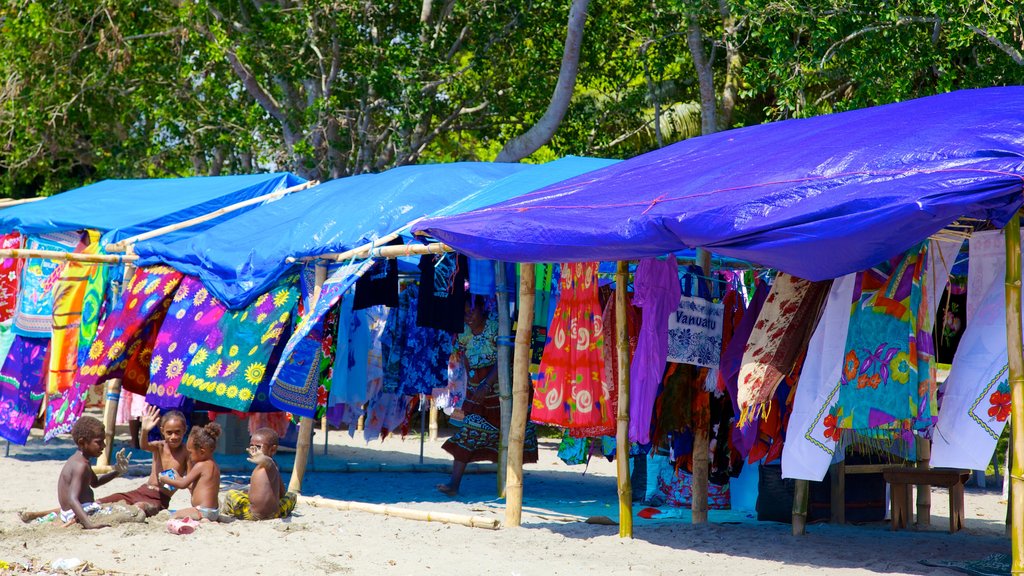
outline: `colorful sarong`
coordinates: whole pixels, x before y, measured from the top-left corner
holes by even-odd
[[[78,383],[91,386],[112,378],[122,378],[132,356],[143,353],[163,319],[171,302],[171,298],[182,278],[182,274],[167,266],[154,266],[137,270],[107,318],[95,340],[90,347],[88,360],[79,370]],[[135,369],[133,383],[122,383],[135,393],[145,394],[146,384],[138,381],[142,373]],[[145,373],[148,383],[148,369]]]
[[[109,265],[99,265],[92,267],[86,280],[79,321],[78,340],[77,351],[78,355],[77,362],[78,366],[83,366],[87,361],[91,346],[98,334],[100,319],[105,315],[106,305],[107,287],[109,279],[116,274]]]
[[[48,339],[42,338],[30,338],[18,335],[14,339],[0,373],[0,436],[15,444],[25,444],[33,423],[38,415],[45,388],[43,375]]]
[[[24,258],[2,258],[0,262],[0,323],[6,322],[12,318],[17,301],[20,274]],[[22,246],[22,238],[19,233],[16,232],[0,236],[0,250],[17,249]]]
[[[197,400],[243,412],[249,411],[259,386],[265,380],[267,367],[277,344],[289,329],[299,295],[298,277],[294,275],[285,277],[243,310],[226,312],[198,347],[179,385],[179,393]]]
[[[562,265],[561,291],[540,366],[540,371],[535,380],[531,419],[537,422],[573,428],[610,425],[616,420],[606,399],[605,366],[603,355],[604,340],[603,319],[598,297],[597,263],[567,263]]]
[[[893,440],[900,439],[905,431],[923,429],[933,425],[937,413],[934,368],[932,361],[931,326],[927,321],[930,316],[926,294],[927,242],[907,252],[858,275],[858,287],[853,296],[853,308],[847,340],[838,401],[830,411],[839,430],[849,430],[866,439]]]
[[[51,333],[54,286],[58,280],[59,270],[64,263],[53,259],[27,258],[23,266],[14,318],[13,330],[17,334],[29,337],[49,337]],[[77,232],[62,232],[28,236],[25,242],[25,250],[48,250],[66,252],[71,252],[79,245],[80,237]]]
[[[646,443],[650,441],[651,420],[659,384],[664,373],[668,350],[668,324],[669,314],[677,310],[682,292],[678,276],[678,265],[674,255],[670,255],[665,261],[651,258],[641,260],[637,266],[634,284],[634,304],[643,310],[638,344],[630,368],[631,397],[630,406],[629,439],[635,442]]]
[[[780,382],[793,371],[797,359],[805,350],[832,282],[811,282],[780,272],[774,283],[745,346],[738,382],[739,426],[743,427],[757,415],[764,412]]]
[[[323,352],[324,320],[326,315],[355,283],[358,278],[374,264],[371,260],[337,267],[330,269],[319,296],[311,312],[299,320],[298,325],[285,345],[280,362],[271,380],[270,395],[270,404],[299,416],[313,417],[317,412],[321,372],[320,363]]]
[[[47,391],[49,395],[58,394],[72,387],[78,367],[78,359],[79,333],[84,301],[89,281],[95,270],[105,265],[74,261],[68,261],[63,267],[53,292],[53,303],[52,334],[48,368]],[[89,231],[89,244],[82,249],[81,253],[92,254],[99,254],[98,233]]]
[[[181,379],[206,335],[214,330],[227,308],[211,295],[196,277],[187,276],[182,279],[173,297],[155,343],[149,368],[149,383],[146,394],[146,403],[164,409],[181,409],[188,399],[177,392]]]

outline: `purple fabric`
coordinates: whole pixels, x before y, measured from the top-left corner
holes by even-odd
[[[0,373],[0,436],[13,443],[23,445],[26,441],[43,399],[44,393],[43,369],[49,338],[33,338],[16,335]]]
[[[520,262],[553,262],[638,259],[700,246],[720,255],[756,262],[813,281],[830,279],[867,268],[901,253],[963,215],[989,221],[1001,228],[1021,205],[1024,168],[1024,86],[959,91],[877,107],[747,127],[689,139],[491,206],[445,218],[428,218],[413,226],[471,257]]]
[[[634,283],[633,305],[642,309],[642,318],[637,347],[630,368],[630,378],[631,394],[629,440],[645,444],[650,441],[650,425],[658,387],[665,369],[668,349],[668,316],[678,308],[681,295],[677,261],[671,254],[666,260],[650,259],[641,260],[637,266]]]
[[[745,346],[751,335],[759,315],[770,290],[768,285],[759,279],[753,297],[722,356],[720,364],[720,372],[724,379],[734,410],[734,415],[738,418],[740,411],[738,401],[738,379],[741,368]],[[732,437],[733,445],[743,458],[747,457],[757,438],[758,432],[759,417],[751,420],[746,427],[735,429]]]

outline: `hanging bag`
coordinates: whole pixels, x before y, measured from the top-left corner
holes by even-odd
[[[713,302],[706,282],[703,281],[704,271],[698,266],[689,266],[684,278],[682,294],[679,305],[669,318],[668,329],[668,361],[707,367],[719,367],[722,346],[724,307],[722,303]],[[692,286],[695,282],[697,286],[695,297]]]

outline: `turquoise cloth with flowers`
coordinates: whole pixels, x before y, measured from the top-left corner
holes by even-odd
[[[925,284],[927,255],[927,242],[858,275],[837,402],[830,412],[838,430],[855,432],[864,438],[894,439],[911,430],[925,429],[933,424],[937,414],[934,355]]]

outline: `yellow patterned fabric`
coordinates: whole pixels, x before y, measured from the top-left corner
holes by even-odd
[[[248,493],[240,490],[229,490],[226,494],[221,511],[223,515],[245,520],[261,520],[253,516],[251,510],[251,505]],[[273,518],[284,518],[291,514],[296,505],[297,499],[297,495],[293,492],[288,492],[280,499],[277,515]]]
[[[59,394],[73,385],[78,365],[79,331],[86,291],[91,277],[105,265],[74,261],[68,261],[62,269],[53,294],[53,326],[47,378],[47,394]],[[88,231],[88,244],[81,252],[88,254],[99,254],[99,232]]]

